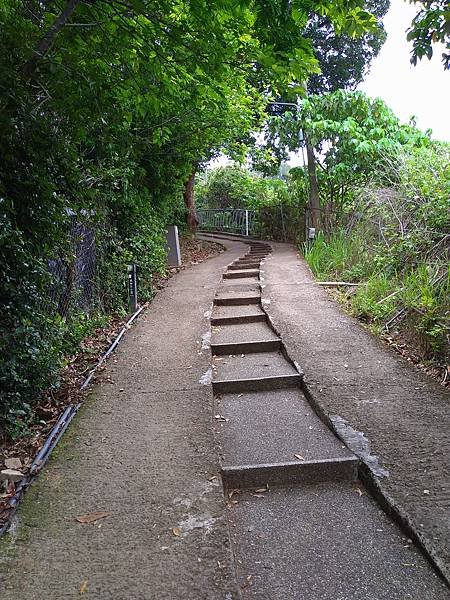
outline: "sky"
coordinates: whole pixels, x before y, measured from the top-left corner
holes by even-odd
[[[418,5],[410,4],[402,0],[391,0],[391,6],[383,21],[387,34],[387,39],[378,56],[372,63],[369,73],[364,81],[358,87],[370,96],[381,97],[402,121],[408,122],[411,115],[417,116],[417,126],[424,131],[429,128],[433,130],[433,138],[450,142],[450,72],[443,69],[440,48],[435,46],[431,62],[425,58],[414,67],[410,62],[411,43],[406,40],[406,31],[418,9]]]

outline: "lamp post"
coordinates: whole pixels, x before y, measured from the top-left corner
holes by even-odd
[[[285,102],[274,102],[268,104],[269,109],[268,112],[273,115],[279,115],[289,111],[289,108],[293,109],[298,112],[300,107],[297,103]],[[305,149],[306,139],[303,130],[299,129],[298,137],[299,145],[301,149],[303,167],[309,166],[309,162],[305,157]],[[315,229],[310,227],[309,219],[308,219],[306,210],[305,219],[305,240],[310,241],[315,235]],[[280,163],[279,174],[279,178],[283,180],[285,179],[285,175],[282,163]],[[311,210],[310,202],[311,188],[311,181],[308,175],[309,188],[308,195],[309,203],[307,207]],[[284,223],[283,214],[282,212],[283,228],[284,231]],[[284,107],[288,107],[285,110]],[[309,175],[309,168],[308,173]]]

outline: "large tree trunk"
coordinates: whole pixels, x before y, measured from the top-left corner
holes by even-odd
[[[306,144],[308,168],[309,188],[309,205],[311,213],[311,226],[315,228],[317,233],[320,226],[320,200],[319,189],[316,170],[316,165],[313,148],[306,138]]]
[[[186,220],[188,227],[194,234],[199,223],[196,212],[195,204],[194,191],[194,185],[196,170],[196,165],[193,171],[186,182],[184,192],[183,191],[184,202],[187,209],[187,215]]]

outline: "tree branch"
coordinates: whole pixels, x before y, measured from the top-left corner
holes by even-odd
[[[59,32],[64,26],[70,18],[77,6],[83,0],[68,0],[68,1],[63,11],[56,19],[39,43],[34,51],[33,56],[29,59],[25,65],[24,70],[27,75],[31,76],[37,66],[38,62],[49,50],[55,38]]]

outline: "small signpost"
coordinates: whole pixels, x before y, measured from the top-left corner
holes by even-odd
[[[135,313],[138,307],[137,288],[137,271],[136,264],[134,263],[128,266],[128,288],[129,304],[129,308],[131,313]]]
[[[167,256],[167,264],[172,267],[177,267],[181,266],[181,255],[179,242],[178,227],[175,225],[169,225],[167,228],[166,241],[166,245],[168,253]]]

